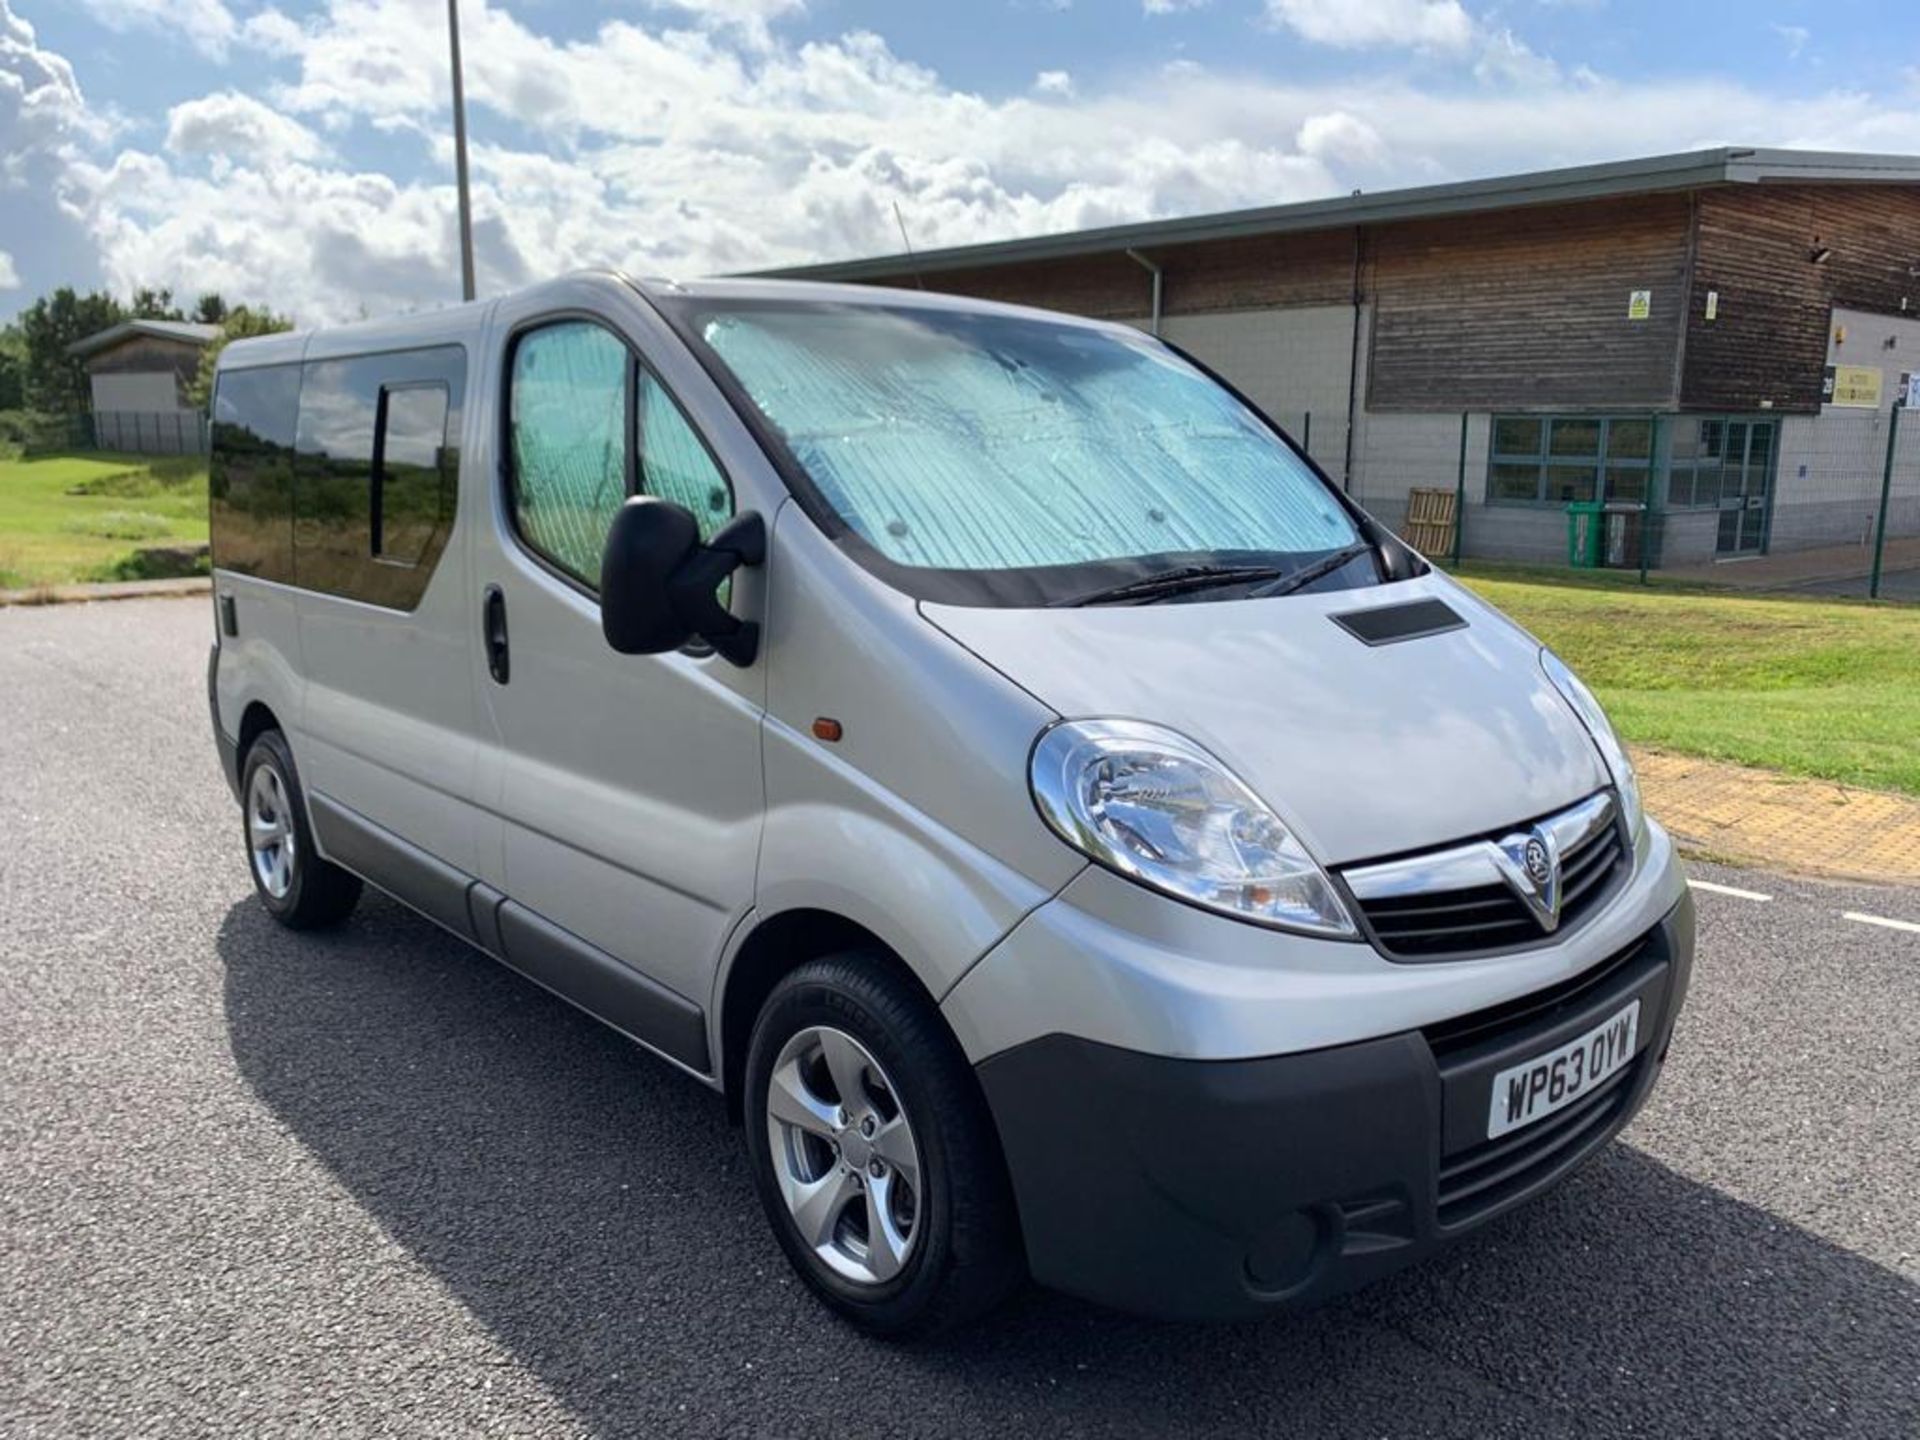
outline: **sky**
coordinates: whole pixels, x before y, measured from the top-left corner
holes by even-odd
[[[1850,0],[975,0],[461,0],[481,294],[496,293],[589,264],[683,277],[900,250],[902,221],[916,249],[1730,144],[1920,153],[1920,7]],[[450,304],[459,288],[444,0],[0,0],[0,318],[54,286],[215,290],[320,323]]]

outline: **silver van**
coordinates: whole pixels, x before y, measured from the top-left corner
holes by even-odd
[[[212,409],[213,725],[264,908],[293,930],[341,922],[367,881],[726,1096],[777,1241],[824,1303],[872,1332],[925,1332],[978,1315],[1024,1280],[1164,1317],[1232,1317],[1318,1301],[1401,1267],[1553,1185],[1622,1129],[1656,1083],[1690,976],[1693,910],[1669,837],[1643,815],[1630,762],[1591,693],[1551,654],[1360,511],[1275,425],[1202,365],[1131,327],[922,293],[775,282],[664,283],[585,273],[504,298],[407,319],[234,343],[222,357]]]

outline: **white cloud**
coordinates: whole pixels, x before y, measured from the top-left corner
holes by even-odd
[[[1362,167],[1378,166],[1387,160],[1389,152],[1385,141],[1373,126],[1343,110],[1309,116],[1300,126],[1295,142],[1301,153],[1326,162]]]
[[[1033,85],[1035,92],[1045,95],[1070,96],[1074,93],[1074,84],[1070,72],[1058,69],[1041,71],[1036,75]]]
[[[141,31],[179,37],[215,59],[224,59],[241,26],[223,0],[78,0],[98,21],[119,32]]]
[[[1534,51],[1507,28],[1484,36],[1479,55],[1474,64],[1474,75],[1484,83],[1500,83],[1534,86],[1550,85],[1559,78],[1560,68],[1553,60]]]
[[[1805,26],[1778,23],[1774,23],[1769,26],[1786,46],[1789,58],[1798,59],[1811,39],[1811,31]]]
[[[1142,0],[1143,13],[1150,16],[1162,16],[1202,8],[1208,4],[1210,0]]]
[[[273,164],[322,158],[327,149],[315,134],[305,126],[249,96],[229,90],[174,106],[168,113],[166,148],[178,154],[206,154],[230,162],[257,162]]]
[[[0,290],[18,289],[21,283],[12,255],[4,250],[0,250]]]
[[[1266,14],[1271,23],[1294,31],[1309,41],[1341,48],[1417,48],[1456,52],[1467,49],[1474,37],[1476,26],[1458,0],[1266,0]]]
[[[277,9],[267,8],[253,13],[240,25],[239,38],[244,45],[274,56],[293,56],[299,53],[304,42],[304,29],[299,23]]]
[[[106,141],[111,128],[88,108],[70,64],[60,55],[39,46],[34,27],[12,13],[9,0],[0,0],[0,192],[46,181],[76,144]],[[20,201],[9,199],[0,202],[12,213]]]
[[[648,7],[657,10],[679,12],[700,21],[728,25],[762,24],[789,15],[803,13],[806,8],[806,0],[644,0]]]
[[[757,49],[766,49],[771,43],[770,22],[804,12],[807,0],[642,0],[647,8],[674,14],[676,19],[687,19],[700,26],[712,29],[732,30],[739,39]]]

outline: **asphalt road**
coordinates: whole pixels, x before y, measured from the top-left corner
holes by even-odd
[[[825,1317],[792,1280],[752,1201],[737,1139],[713,1097],[391,903],[371,898],[343,931],[318,939],[282,934],[256,908],[207,728],[203,675],[209,604],[199,598],[0,612],[0,1431],[8,1435],[352,1434],[1593,1436],[1920,1435],[1920,935],[1841,919],[1846,910],[1920,922],[1920,892],[1849,890],[1704,868],[1700,877],[1771,895],[1766,902],[1704,892],[1698,973],[1662,1090],[1625,1136],[1557,1192],[1423,1268],[1307,1317],[1226,1328],[1153,1326],[1034,1292],[968,1335],[917,1349],[872,1344]]]

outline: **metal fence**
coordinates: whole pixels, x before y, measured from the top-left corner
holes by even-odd
[[[146,455],[179,455],[208,453],[209,444],[207,416],[200,411],[144,412],[106,411],[91,414],[94,444],[98,449]]]
[[[81,449],[155,456],[206,454],[210,445],[207,415],[198,411],[155,412],[99,411],[84,414],[37,417],[29,425],[24,447],[29,455]]]
[[[1920,413],[1828,407],[1816,415],[1673,415],[1556,416],[1361,412],[1349,438],[1344,417],[1301,413],[1275,416],[1322,468],[1381,520],[1437,561],[1488,560],[1537,566],[1604,569],[1744,589],[1920,601]]]

